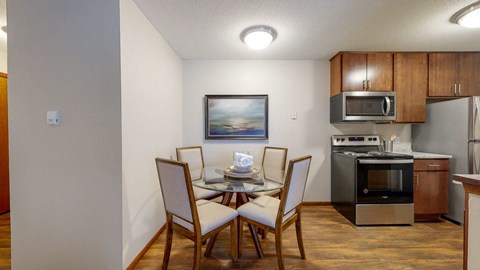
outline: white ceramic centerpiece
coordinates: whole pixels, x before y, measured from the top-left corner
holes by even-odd
[[[253,156],[244,153],[236,152],[234,153],[233,164],[233,171],[238,172],[250,172],[253,168],[254,163],[253,160]]]

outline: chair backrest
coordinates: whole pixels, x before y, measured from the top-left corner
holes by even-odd
[[[165,208],[166,211],[191,223],[194,223],[194,220],[198,220],[198,216],[192,187],[188,169],[188,163],[166,159],[156,158],[156,163],[159,180],[164,202]]]
[[[262,166],[263,166],[285,170],[286,161],[288,149],[287,148],[273,147],[265,147],[264,149],[264,153],[262,161]]]
[[[201,146],[193,146],[191,147],[186,147],[176,148],[177,160],[180,161],[188,163],[190,171],[191,170],[198,170],[204,168],[204,166],[203,151]]]
[[[310,155],[291,160],[289,163],[287,174],[281,196],[281,201],[277,218],[282,217],[288,213],[302,203],[305,188],[308,176],[311,160],[312,157]]]

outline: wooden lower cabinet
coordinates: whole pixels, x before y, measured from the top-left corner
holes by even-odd
[[[432,221],[439,220],[440,216],[448,212],[448,190],[449,168],[449,159],[418,159],[414,161],[414,205],[415,221]]]

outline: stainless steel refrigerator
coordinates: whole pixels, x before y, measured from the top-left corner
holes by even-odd
[[[463,224],[464,220],[464,213],[465,197],[463,187],[456,183],[452,182],[452,174],[480,174],[480,168],[480,97],[468,97],[459,99],[438,102],[427,104],[427,116],[425,124],[417,124],[412,126],[412,147],[414,151],[426,152],[452,155],[454,157],[450,160],[449,197],[449,211],[446,217]]]

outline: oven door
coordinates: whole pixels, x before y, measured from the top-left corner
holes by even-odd
[[[413,203],[413,159],[359,159],[357,165],[357,184],[356,199],[357,203],[379,204],[390,203]]]

